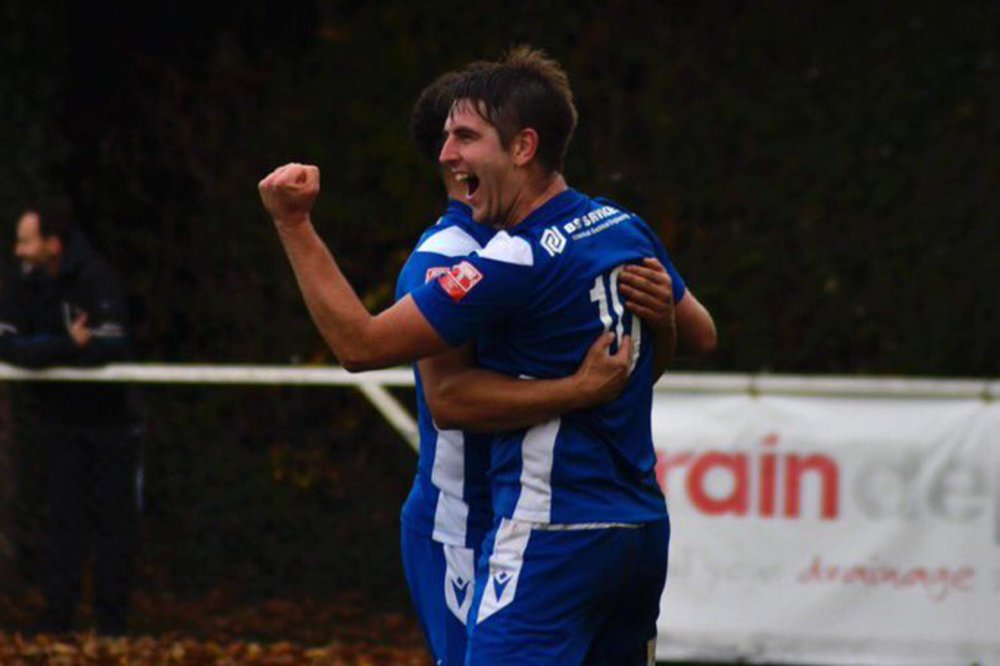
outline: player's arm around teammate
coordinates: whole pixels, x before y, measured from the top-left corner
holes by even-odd
[[[666,370],[676,350],[677,344],[677,326],[672,291],[672,282],[669,275],[658,260],[654,258],[645,258],[642,265],[629,265],[625,267],[619,280],[619,290],[626,299],[625,307],[635,315],[640,317],[653,328],[655,335],[654,342],[655,352],[653,378],[654,383]]]
[[[419,366],[425,394],[436,424],[442,429],[459,429],[477,432],[489,432],[518,429],[541,423],[565,413],[610,401],[621,392],[628,380],[632,348],[630,339],[626,336],[615,354],[609,352],[615,335],[607,331],[594,342],[579,369],[570,377],[536,381],[514,378],[476,367],[471,345],[421,360]]]
[[[643,318],[656,332],[657,355],[653,381],[662,374],[675,355],[688,356],[702,356],[714,351],[717,345],[717,333],[714,321],[708,310],[695,296],[688,285],[683,299],[677,304],[672,303],[671,278],[656,258],[646,258],[642,265],[626,265],[620,278],[619,288],[623,296],[627,299],[626,306],[632,313]]]
[[[700,356],[708,354],[715,350],[718,343],[717,332],[714,320],[707,308],[698,300],[689,288],[684,299],[677,305],[675,313],[677,325],[677,351],[680,356]]]
[[[557,380],[529,381],[511,378],[476,367],[472,347],[468,345],[460,349],[422,360],[419,366],[429,406],[439,427],[484,432],[518,429],[541,423],[571,411],[597,405],[612,399],[623,388],[629,372],[627,361],[631,356],[631,341],[627,336],[615,356],[626,361],[624,367],[614,367],[607,359],[614,336],[608,331],[592,346],[580,367],[572,376]],[[647,259],[644,266],[632,266],[635,277],[628,278],[623,274],[620,289],[626,299],[626,307],[655,330],[660,371],[654,375],[657,379],[667,365],[676,345],[676,331],[671,281],[665,268],[655,259]],[[623,376],[611,375],[614,369],[623,369]]]

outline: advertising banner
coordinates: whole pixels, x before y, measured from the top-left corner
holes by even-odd
[[[672,523],[669,575],[660,615],[657,657],[661,659],[707,659],[810,664],[1000,664],[1000,404],[979,399],[716,395],[658,392],[654,400],[653,423],[659,477],[667,497]]]

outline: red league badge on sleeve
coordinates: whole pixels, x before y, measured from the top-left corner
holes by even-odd
[[[450,268],[446,267],[434,267],[427,269],[425,275],[425,283],[429,283],[436,278],[448,272]]]
[[[456,303],[463,298],[483,279],[483,275],[473,265],[466,261],[462,261],[438,278],[438,283]]]

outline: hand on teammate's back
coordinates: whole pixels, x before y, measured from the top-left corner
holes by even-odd
[[[262,202],[279,229],[297,226],[309,220],[311,210],[320,190],[320,172],[317,166],[294,163],[289,163],[274,170],[259,183],[258,187]]]
[[[631,369],[632,344],[629,336],[625,336],[619,341],[618,350],[612,354],[610,348],[615,339],[615,334],[609,331],[602,334],[591,346],[583,362],[574,375],[574,379],[578,382],[581,395],[587,405],[603,404],[616,398],[626,386]]]
[[[625,309],[640,317],[650,326],[655,329],[667,328],[674,325],[674,306],[671,277],[661,263],[656,258],[647,258],[643,260],[643,265],[631,264],[624,268],[619,279],[619,290],[626,299]]]

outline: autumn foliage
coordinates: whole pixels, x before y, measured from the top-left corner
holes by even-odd
[[[135,614],[141,621],[134,635],[127,638],[100,638],[89,632],[65,636],[25,636],[18,632],[0,633],[0,664],[68,666],[113,664],[144,665],[225,665],[250,664],[268,666],[305,664],[354,666],[371,665],[428,666],[429,660],[413,616],[373,609],[357,594],[320,601],[272,599],[253,604],[239,604],[231,594],[218,589],[197,600],[178,601],[169,597],[151,597],[143,592],[136,595]],[[0,595],[0,621],[7,625],[24,624],[39,599],[28,594],[27,605],[15,606],[11,598]],[[87,624],[88,608],[83,608],[83,625]]]
[[[427,666],[430,662],[423,649],[360,644],[332,643],[318,647],[305,647],[288,642],[268,643],[247,642],[221,643],[174,636],[103,639],[88,633],[59,638],[44,636],[28,639],[0,634],[0,663],[7,664],[50,666],[72,666],[121,664],[139,666],[154,665],[227,666],[248,665],[271,666],[321,665],[328,666],[379,666],[387,664],[402,666]]]

